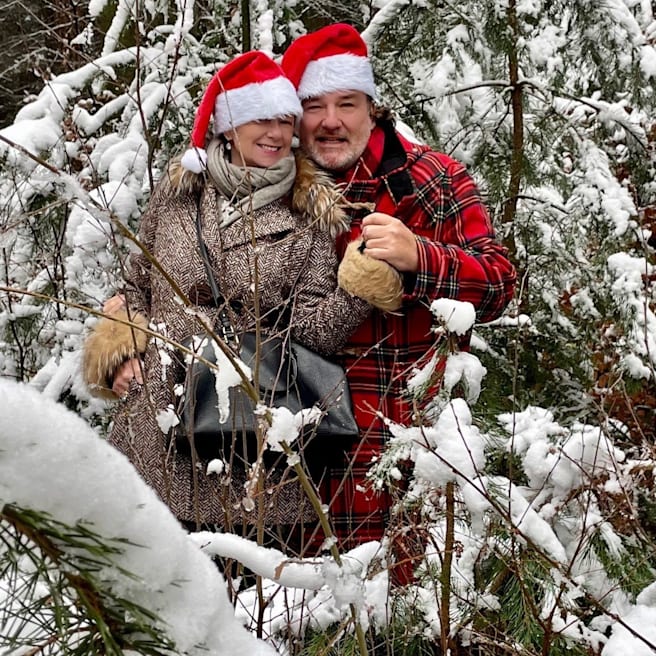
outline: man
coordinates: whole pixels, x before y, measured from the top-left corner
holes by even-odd
[[[365,474],[391,434],[383,418],[409,425],[413,413],[405,394],[407,375],[435,349],[434,321],[428,305],[435,299],[445,297],[473,303],[479,322],[491,321],[501,314],[514,293],[515,272],[505,250],[496,240],[491,222],[475,184],[463,166],[447,156],[407,140],[396,131],[388,111],[375,107],[376,88],[366,46],[356,29],[344,24],[335,24],[296,39],[283,56],[282,68],[295,85],[304,109],[299,132],[302,149],[343,186],[346,199],[351,202],[351,231],[337,243],[341,255],[350,240],[363,238],[366,255],[386,262],[400,272],[403,282],[403,304],[397,313],[375,310],[350,339],[341,357],[346,369],[362,440],[349,454],[350,463],[330,471],[331,514],[342,546],[348,548],[368,540],[382,538],[390,499],[368,487]],[[358,209],[367,203],[373,204],[374,211]]]

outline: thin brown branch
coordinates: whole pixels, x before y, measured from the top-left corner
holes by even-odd
[[[512,152],[510,166],[510,177],[507,198],[504,204],[502,220],[504,224],[510,224],[514,221],[517,205],[517,201],[520,189],[524,155],[523,95],[523,86],[519,82],[519,67],[517,47],[517,41],[519,37],[519,29],[516,8],[516,0],[510,0],[507,11],[508,23],[511,33],[508,56],[512,114],[513,123],[512,130]],[[514,240],[508,230],[511,255],[515,252]]]

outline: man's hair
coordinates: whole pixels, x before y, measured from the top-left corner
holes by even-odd
[[[383,122],[390,122],[393,126],[396,120],[395,116],[393,112],[389,107],[382,105],[377,105],[374,101],[370,99],[371,104],[372,108],[372,117],[376,123]]]

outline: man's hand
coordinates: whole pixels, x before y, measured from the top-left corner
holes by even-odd
[[[129,387],[133,378],[138,384],[143,384],[142,364],[139,358],[133,358],[120,365],[115,374],[112,385],[112,390],[118,397],[122,397],[128,393]]]
[[[413,232],[397,218],[380,212],[375,212],[366,216],[362,222],[362,237],[365,242],[366,254],[375,259],[383,260],[402,272],[416,272],[418,268],[418,258],[416,238]]]

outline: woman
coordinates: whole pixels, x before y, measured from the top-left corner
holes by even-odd
[[[192,135],[192,148],[169,165],[167,175],[158,183],[140,225],[139,238],[146,250],[131,257],[125,292],[106,303],[105,311],[138,325],[155,324],[175,343],[203,331],[197,314],[205,315],[218,329],[218,314],[199,249],[196,221],[199,212],[202,238],[209,252],[210,265],[232,325],[238,333],[261,324],[265,332],[279,333],[285,326],[298,342],[324,355],[337,351],[368,313],[371,306],[337,288],[334,235],[346,227],[334,187],[305,160],[297,165],[291,150],[295,121],[302,111],[294,89],[278,65],[261,52],[249,52],[231,61],[212,78],[198,108]],[[191,526],[253,524],[242,504],[244,471],[208,472],[207,461],[194,468],[188,454],[177,452],[170,438],[180,400],[178,391],[185,374],[183,358],[168,346],[152,339],[147,345],[144,334],[116,321],[102,319],[86,343],[83,369],[88,383],[97,394],[122,397],[109,440],[132,461],[139,472],[183,523]],[[279,464],[265,482],[267,524],[289,525],[307,520],[313,513],[289,470]],[[172,277],[176,287],[193,302],[196,312],[190,312],[159,268]],[[204,151],[210,116],[214,115],[214,136]]]

